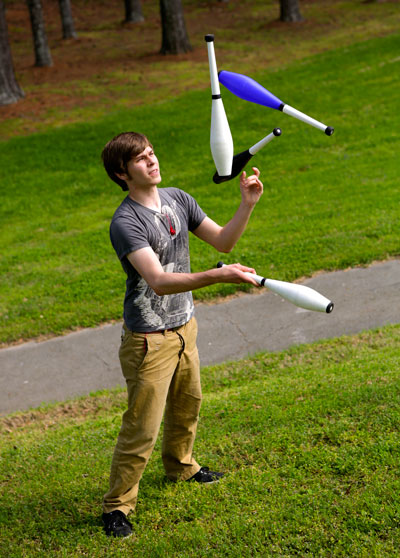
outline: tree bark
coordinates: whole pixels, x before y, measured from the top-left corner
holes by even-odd
[[[5,105],[15,103],[25,95],[16,80],[9,41],[4,2],[0,0],[0,105]]]
[[[184,19],[182,3],[181,0],[160,0],[160,9],[162,25],[162,44],[160,52],[162,54],[178,54],[185,53],[192,50],[192,48],[187,33]]]
[[[63,35],[63,39],[77,38],[77,35],[74,27],[74,23],[71,8],[70,0],[59,0],[59,5],[62,24]]]
[[[280,21],[289,22],[298,22],[304,20],[300,12],[299,4],[299,0],[280,0]]]
[[[47,40],[41,2],[40,0],[27,0],[30,16],[34,44],[35,58],[35,66],[42,67],[52,65],[52,60]]]
[[[144,21],[144,17],[142,11],[141,0],[125,0],[125,18],[124,23],[139,23]]]

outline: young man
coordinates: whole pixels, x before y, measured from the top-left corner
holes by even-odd
[[[104,497],[102,518],[107,535],[126,537],[132,533],[132,526],[126,515],[135,508],[140,480],[156,441],[163,415],[164,419],[162,458],[167,477],[173,481],[216,482],[222,475],[197,464],[192,454],[201,401],[200,370],[196,341],[197,327],[191,290],[217,283],[257,283],[245,273],[253,270],[238,263],[191,274],[190,266],[188,230],[220,252],[230,252],[244,231],[250,216],[263,191],[257,168],[249,178],[244,171],[240,178],[241,202],[232,219],[223,228],[209,218],[190,195],[176,188],[157,188],[161,181],[159,164],[150,141],[141,134],[129,132],[118,135],[105,146],[102,157],[108,176],[129,193],[115,213],[110,226],[111,241],[127,276],[124,306],[124,323],[119,356],[128,391],[128,408],[124,415],[112,461],[109,490]]]

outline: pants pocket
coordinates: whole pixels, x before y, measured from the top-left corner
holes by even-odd
[[[148,352],[148,346],[145,334],[136,333],[128,331],[125,331],[125,335],[122,339],[119,351],[119,357],[122,371],[126,380],[131,380],[136,378],[137,372],[142,365]]]

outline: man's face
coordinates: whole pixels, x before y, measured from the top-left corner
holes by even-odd
[[[128,162],[127,169],[127,180],[135,187],[155,186],[161,182],[161,178],[158,160],[151,146],[147,146],[142,152],[134,157]]]

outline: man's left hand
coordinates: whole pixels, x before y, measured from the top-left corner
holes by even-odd
[[[247,177],[245,171],[243,171],[240,177],[240,188],[242,196],[242,201],[250,206],[254,206],[259,200],[263,192],[263,183],[259,180],[260,173],[259,169],[252,166],[253,174]]]

